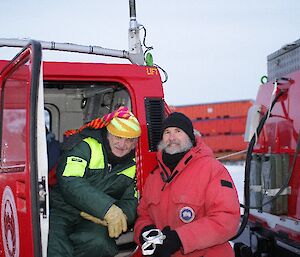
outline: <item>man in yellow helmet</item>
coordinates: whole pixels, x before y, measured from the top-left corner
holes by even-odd
[[[125,107],[121,107],[116,111],[105,116],[94,120],[75,131],[68,131],[64,134],[68,137],[64,145],[64,152],[59,162],[57,170],[57,183],[51,192],[50,203],[50,225],[48,243],[48,257],[107,257],[116,255],[118,251],[114,238],[119,237],[134,222],[136,217],[137,197],[135,189],[135,174],[136,170],[135,155],[135,149],[141,130],[139,123],[133,114]]]

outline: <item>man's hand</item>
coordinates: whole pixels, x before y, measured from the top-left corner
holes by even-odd
[[[176,231],[175,230],[171,230],[169,226],[166,226],[162,231],[162,232],[166,237],[164,240],[162,245],[157,245],[155,250],[153,254],[154,257],[169,257],[174,253],[179,250],[182,245],[181,241]]]
[[[142,246],[145,242],[144,238],[143,238],[142,234],[147,231],[153,229],[157,229],[157,228],[154,224],[150,224],[150,225],[145,226],[141,231],[139,238],[140,243]]]
[[[96,224],[104,226],[108,226],[107,222],[101,219],[95,217],[89,214],[82,211],[81,213],[80,211],[80,216],[85,219],[91,221]]]
[[[127,217],[119,207],[113,204],[109,209],[105,215],[104,218],[108,225],[108,229],[109,235],[111,238],[115,238],[119,237],[122,232],[126,232],[127,230]]]

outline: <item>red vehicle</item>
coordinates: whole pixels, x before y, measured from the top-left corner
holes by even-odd
[[[160,137],[160,129],[166,110],[160,74],[157,67],[153,65],[145,66],[144,55],[139,37],[139,31],[142,27],[137,22],[135,18],[135,2],[130,0],[130,27],[129,31],[130,43],[129,51],[108,49],[100,47],[82,46],[71,44],[4,39],[0,39],[0,46],[17,47],[26,46],[10,61],[0,61],[0,94],[1,98],[0,109],[0,146],[1,150],[0,163],[0,190],[1,212],[0,257],[35,257],[46,256],[49,212],[49,199],[46,134],[45,124],[58,141],[63,142],[63,134],[66,130],[80,127],[86,122],[94,118],[103,116],[120,106],[128,106],[139,120],[142,128],[142,135],[139,141],[136,154],[137,160],[137,179],[138,189],[140,193],[145,179],[149,173],[156,165],[156,146]],[[49,49],[101,55],[127,59],[132,63],[126,64],[82,63],[58,62],[42,62],[42,49]],[[118,243],[122,252],[131,252],[137,247],[133,242],[133,231],[119,237]]]
[[[245,174],[245,198],[244,205],[245,211],[239,233],[239,237],[235,239],[235,245],[236,257],[255,256],[289,257],[300,256],[300,159],[299,155],[300,143],[300,117],[299,113],[300,103],[300,39],[291,44],[286,46],[268,56],[268,77],[266,82],[260,86],[255,104],[250,108],[246,128],[246,137],[251,139],[247,154]]]
[[[139,31],[142,27],[136,20],[134,0],[130,1],[129,51],[108,49],[102,47],[19,40],[0,39],[0,46],[17,47],[25,47],[12,61],[0,61],[0,192],[1,210],[0,257],[7,257],[46,257],[49,211],[48,165],[47,145],[45,124],[61,143],[63,139],[63,134],[66,130],[81,127],[85,122],[108,113],[121,105],[129,107],[141,122],[142,132],[136,154],[138,191],[142,194],[142,187],[149,173],[156,165],[156,146],[160,137],[160,130],[163,118],[169,111],[164,101],[164,96],[160,74],[157,67],[148,60],[149,66],[145,66],[144,55],[139,37]],[[252,110],[247,128],[252,137],[248,151],[245,176],[245,211],[235,245],[236,257],[245,256],[300,256],[300,201],[299,170],[300,166],[298,158],[300,146],[299,139],[300,119],[297,111],[300,94],[299,88],[300,78],[299,60],[300,40],[270,57],[270,64],[274,64],[274,69],[269,71],[269,82],[261,86],[256,103]],[[94,54],[128,59],[132,64],[42,62],[42,49]],[[137,248],[132,239],[132,231],[118,238],[122,256],[130,254]],[[133,256],[142,256],[138,250]],[[288,59],[281,63],[283,56]],[[285,64],[294,66],[285,68]]]

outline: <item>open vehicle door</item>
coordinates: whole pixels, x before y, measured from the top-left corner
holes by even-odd
[[[1,98],[0,131],[0,145],[1,149],[0,164],[0,189],[1,213],[0,256],[11,257],[27,256],[38,257],[43,256],[42,250],[46,257],[46,249],[42,245],[47,245],[46,241],[48,229],[42,233],[43,229],[48,227],[48,213],[46,213],[48,201],[46,193],[47,177],[47,160],[44,110],[43,85],[41,67],[41,46],[39,42],[31,41],[0,73],[0,94]]]

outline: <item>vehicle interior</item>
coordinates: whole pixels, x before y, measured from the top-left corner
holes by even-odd
[[[65,131],[71,129],[76,129],[88,122],[94,119],[102,116],[115,110],[121,106],[126,106],[131,110],[131,102],[129,94],[125,87],[119,83],[103,82],[59,82],[44,81],[44,108],[46,125],[49,131],[55,135],[55,139],[63,143],[64,133]],[[133,230],[131,227],[131,230],[119,237],[116,241],[120,251],[117,257],[126,256],[136,249],[136,245],[133,241]]]
[[[121,106],[126,106],[131,110],[131,102],[130,97],[125,87],[118,83],[106,82],[70,82],[50,82],[45,81],[44,86],[45,110],[46,124],[49,130],[56,135],[56,137],[61,143],[63,140],[63,135],[66,130],[79,128],[84,124],[94,119],[102,116],[115,110]]]

